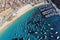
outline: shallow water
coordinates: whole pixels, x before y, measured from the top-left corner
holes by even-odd
[[[31,40],[39,40],[41,37],[42,39],[43,40],[58,40],[56,39],[58,35],[59,36],[60,36],[60,31],[59,31],[60,29],[60,16],[54,16],[47,18],[42,17],[41,13],[39,9],[39,7],[36,7],[32,9],[25,14],[19,18],[12,24],[6,29],[0,37],[0,40],[17,40],[17,38],[21,40],[24,40],[22,39],[26,40],[30,39]],[[54,28],[55,29],[51,31],[50,28]],[[55,32],[59,32],[59,33],[57,34],[55,34]],[[51,38],[51,35],[53,35],[53,38]],[[47,34],[44,34],[45,33]],[[53,34],[50,34],[51,33]],[[46,39],[45,38],[46,36]],[[60,39],[59,38],[59,40],[60,40]]]

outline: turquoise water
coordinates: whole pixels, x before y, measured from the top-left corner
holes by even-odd
[[[22,26],[21,28],[20,25],[29,15],[30,17],[31,12],[32,14],[32,9],[30,10],[25,14],[23,15],[19,18],[13,23],[11,24],[13,25],[8,26],[10,27],[6,29],[0,37],[0,40],[11,40],[12,38],[19,37],[19,34],[23,34],[22,30],[24,29],[21,30]],[[18,31],[18,26],[20,30],[20,32],[18,32]],[[16,34],[17,32],[17,36]],[[28,15],[28,16],[27,17],[27,15]]]
[[[41,6],[39,6],[37,7],[36,7],[32,9],[27,12],[25,12],[27,13],[23,15],[19,18],[7,28],[4,32],[0,37],[0,40],[17,40],[17,38],[20,40],[24,40],[22,39],[26,40],[30,39],[31,40],[39,40],[41,37],[42,39],[41,40],[58,40],[56,39],[58,35],[59,36],[60,36],[60,32],[59,30],[60,30],[59,26],[60,28],[60,16],[54,16],[47,18],[44,17],[41,13],[39,8]],[[55,29],[51,31],[50,28],[54,28]],[[55,34],[56,31],[59,32],[59,33],[57,34]],[[52,35],[55,37],[51,38],[51,36]],[[48,25],[49,23],[50,25],[51,26]],[[46,33],[46,34],[43,33],[47,32]],[[50,34],[51,33],[53,34]],[[46,39],[45,38],[46,36]],[[59,40],[60,40],[60,39],[59,38]]]

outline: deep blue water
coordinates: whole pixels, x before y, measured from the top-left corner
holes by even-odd
[[[19,18],[15,22],[10,25],[9,28],[4,31],[3,34],[0,36],[0,40],[11,40],[12,38],[15,38],[15,37],[20,37],[19,35],[24,34],[22,31],[23,30],[23,27],[21,26],[21,23],[24,23],[24,21],[26,20],[27,17],[30,16],[30,14],[32,14],[32,9],[28,11],[27,13],[21,16],[20,18]],[[17,36],[16,33],[17,33]],[[27,16],[27,15],[29,15]],[[22,28],[22,29],[21,28]],[[22,37],[22,36],[21,37]]]
[[[23,15],[19,18],[6,29],[0,37],[0,40],[17,40],[17,39],[21,40],[25,39],[23,40],[29,40],[27,39],[34,40],[40,40],[38,39],[43,40],[60,40],[60,39],[57,39],[58,36],[60,36],[60,16],[54,16],[56,15],[46,18],[42,15],[39,8],[41,6],[37,7],[36,7],[30,10],[25,14]],[[52,28],[53,28],[53,30],[49,29]],[[54,33],[59,32],[56,34]],[[52,36],[54,37],[51,37]]]

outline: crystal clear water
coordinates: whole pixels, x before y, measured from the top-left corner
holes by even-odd
[[[36,7],[27,12],[27,13],[23,15],[19,18],[6,29],[0,37],[0,40],[19,40],[17,39],[22,40],[58,40],[59,39],[60,40],[59,38],[60,36],[60,16],[54,16],[46,18],[42,16],[44,15],[41,14],[39,7],[41,6],[37,7]]]
[[[13,25],[8,26],[10,27],[6,29],[0,37],[0,40],[11,40],[13,38],[18,37],[22,36],[20,35],[25,33],[22,32],[23,29],[22,28],[24,27],[20,26],[23,21],[27,19],[26,18],[32,13],[32,10],[29,11],[25,14],[23,15],[19,18],[13,23],[11,24]],[[18,29],[19,26],[19,31]],[[27,15],[28,15],[28,16],[27,17]],[[17,33],[17,34],[16,35],[16,33]]]

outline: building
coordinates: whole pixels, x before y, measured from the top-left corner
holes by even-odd
[[[4,11],[10,7],[10,6],[7,5],[8,0],[1,0],[0,3],[0,13]]]
[[[1,25],[7,21],[7,19],[14,13],[10,13],[14,10],[11,8],[8,9],[0,14],[0,26],[3,26]]]
[[[2,26],[3,23],[5,23],[10,16],[13,15],[12,11],[15,11],[15,9],[19,8],[20,6],[24,6],[24,5],[31,4],[31,5],[34,5],[37,4],[37,3],[42,2],[41,0],[0,0],[0,8],[2,8],[4,10],[0,13],[0,26]],[[44,1],[44,0],[43,1]],[[13,9],[14,9],[14,10]]]

